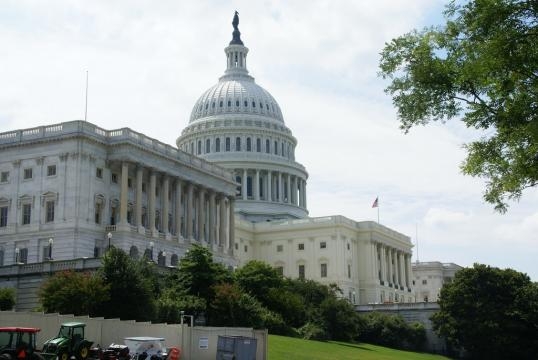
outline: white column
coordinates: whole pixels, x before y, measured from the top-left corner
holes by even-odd
[[[216,196],[215,192],[211,190],[209,196],[209,221],[208,238],[208,242],[213,246],[215,242],[215,236],[216,228],[215,223],[216,223],[215,219],[216,205]]]
[[[140,231],[142,227],[142,196],[143,170],[142,166],[139,164],[137,168],[136,179],[136,204],[135,215],[136,219],[135,221]]]
[[[282,177],[282,173],[280,172],[278,172],[278,202],[282,203],[283,201],[283,194]]]
[[[233,252],[233,248],[235,240],[235,231],[234,233],[235,223],[234,204],[235,200],[232,196],[229,199],[229,251],[231,255]]]
[[[204,207],[205,209],[205,190],[201,187],[199,187],[198,194],[198,213],[197,217],[198,225],[198,241],[201,242],[205,241],[204,233],[205,219],[205,212]]]
[[[155,171],[152,170],[150,177],[149,200],[149,222],[148,227],[152,235],[156,235],[155,221],[156,199],[155,193],[156,191],[156,175]]]
[[[193,237],[193,217],[194,187],[193,183],[189,182],[187,186],[187,206],[186,213],[187,211],[186,221],[186,238],[190,241],[192,241]]]
[[[226,199],[224,194],[220,195],[219,203],[220,211],[219,222],[220,226],[219,239],[219,246],[222,247],[225,245],[226,239],[226,225],[227,221],[226,216]]]
[[[393,275],[392,257],[392,249],[387,247],[388,257],[388,279],[389,284],[393,284],[393,278],[392,273]]]
[[[127,221],[128,199],[128,163],[124,161],[122,163],[121,181],[120,204],[120,214],[119,225],[127,225]]]
[[[260,200],[260,194],[259,196],[260,191],[259,186],[260,178],[260,174],[259,169],[256,169],[254,185],[253,187],[254,193],[254,199],[258,201]]]
[[[169,234],[169,206],[170,208],[169,199],[169,178],[166,174],[164,177],[163,184],[163,190],[162,194],[163,198],[163,211],[162,217],[163,231],[165,234]]]
[[[247,169],[243,169],[242,180],[242,198],[243,200],[247,200]]]
[[[182,217],[182,208],[181,204],[182,200],[182,182],[180,179],[176,179],[175,201],[175,230],[177,237],[178,235],[178,240],[181,239],[182,233],[181,235]]]

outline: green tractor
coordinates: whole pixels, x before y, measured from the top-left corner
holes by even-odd
[[[60,331],[56,337],[48,340],[44,343],[41,355],[45,360],[69,360],[73,356],[78,360],[84,360],[88,358],[90,352],[90,348],[93,342],[89,341],[84,338],[84,331],[86,324],[79,322],[69,322],[61,325]]]

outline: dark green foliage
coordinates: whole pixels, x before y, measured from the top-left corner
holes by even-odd
[[[538,181],[538,7],[535,1],[519,0],[473,0],[468,2],[452,1],[445,11],[446,23],[442,26],[411,32],[392,40],[381,52],[380,75],[392,82],[386,89],[397,109],[402,129],[407,132],[412,127],[438,120],[461,119],[467,127],[477,129],[483,133],[483,137],[466,145],[468,156],[461,168],[464,174],[483,177],[487,182],[484,198],[500,212],[507,211],[507,200],[519,199],[524,189],[536,186]]]
[[[102,278],[97,274],[93,273],[81,273],[70,270],[62,272],[56,274],[45,281],[39,291],[39,297],[43,311],[48,312],[56,312],[64,314],[85,315],[95,316],[99,314],[99,308],[110,299],[110,286],[104,282]]]
[[[412,350],[421,350],[425,342],[426,338],[424,326],[419,323],[407,324],[401,316],[378,312],[371,312],[361,315],[360,329],[360,340],[366,342],[396,348]]]
[[[322,326],[312,322],[308,322],[302,326],[297,330],[298,335],[303,339],[308,340],[326,340],[327,338],[326,333]]]
[[[242,288],[250,294],[261,301],[266,298],[269,289],[278,288],[282,285],[283,279],[269,264],[261,261],[254,260],[247,263],[235,272],[235,277],[240,287]]]
[[[10,288],[0,288],[0,310],[4,311],[5,310],[11,310],[15,304],[15,293],[14,289]]]
[[[148,262],[143,258],[140,260],[133,260],[122,250],[111,247],[106,253],[102,260],[103,266],[98,270],[104,281],[110,286],[110,299],[101,305],[99,309],[99,315],[106,317],[118,317],[125,320],[134,320],[145,321],[154,319],[156,312],[156,306],[154,296],[155,285],[153,281],[153,277],[148,277],[148,273],[155,271],[147,269],[155,266]]]
[[[358,315],[351,304],[345,299],[338,298],[334,297],[329,297],[320,304],[320,311],[326,332],[328,336],[331,340],[352,341],[358,337]]]
[[[439,334],[446,337],[453,345],[461,346],[476,359],[535,359],[538,352],[538,285],[531,282],[527,275],[510,269],[504,270],[476,263],[473,268],[468,268],[458,271],[453,281],[442,288],[439,301],[440,311],[432,317],[434,328]]]

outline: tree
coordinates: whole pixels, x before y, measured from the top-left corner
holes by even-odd
[[[2,311],[7,310],[11,310],[15,304],[15,293],[14,289],[10,288],[0,288],[0,310]]]
[[[538,352],[538,285],[531,282],[527,275],[510,269],[504,270],[476,263],[473,268],[463,269],[457,272],[453,281],[445,285],[441,290],[439,301],[440,311],[432,317],[434,329],[452,344],[463,347],[475,359],[535,359]]]
[[[126,253],[112,246],[105,254],[102,260],[102,267],[98,270],[103,279],[110,287],[110,299],[99,307],[99,315],[107,317],[118,317],[125,320],[136,320],[143,321],[152,320],[156,312],[156,308],[153,290],[155,286],[150,278],[146,277],[148,264],[146,259],[134,260],[129,257]]]
[[[263,302],[266,297],[267,297],[269,289],[280,287],[283,281],[282,277],[268,264],[264,262],[256,260],[253,260],[248,262],[242,267],[237,270],[234,275],[239,285],[250,294],[259,300]]]
[[[484,199],[495,206],[496,211],[504,212],[508,209],[507,200],[519,199],[524,189],[536,186],[538,181],[538,7],[535,1],[521,0],[473,0],[466,3],[452,1],[445,9],[446,25],[411,32],[392,40],[381,52],[380,75],[391,82],[385,91],[391,95],[398,112],[401,128],[407,133],[413,126],[460,117],[467,127],[481,130],[484,134],[482,138],[465,145],[468,155],[462,166],[463,174],[483,177],[486,181]]]
[[[64,314],[85,315],[94,316],[98,314],[98,309],[101,305],[109,300],[110,296],[109,292],[110,288],[98,274],[86,272],[82,273],[70,270],[57,273],[44,282],[38,293],[42,307],[45,312],[56,312]]]

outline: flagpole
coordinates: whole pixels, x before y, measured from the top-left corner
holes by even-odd
[[[380,208],[379,204],[379,200],[378,201],[377,211],[378,223],[379,224],[380,224],[379,217],[379,206]],[[377,198],[378,200],[379,198],[379,197],[378,195]]]
[[[88,94],[88,71],[86,71],[86,86],[85,103],[85,110],[84,121],[87,121],[87,112]]]

